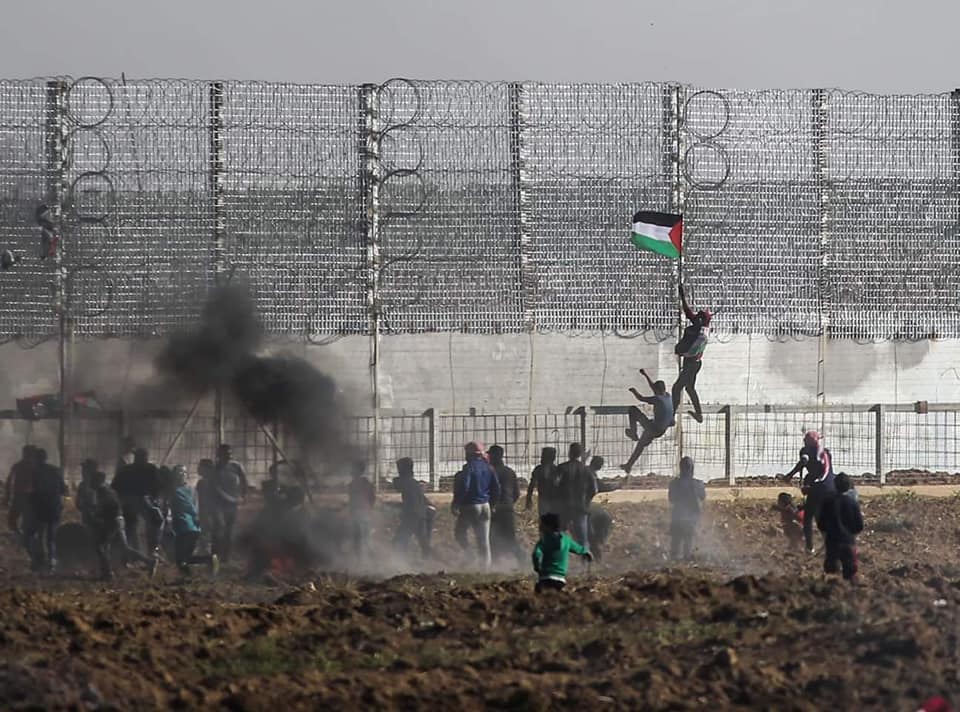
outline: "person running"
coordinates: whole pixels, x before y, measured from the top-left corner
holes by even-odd
[[[806,469],[807,473],[801,483],[801,492],[805,495],[803,529],[806,549],[809,554],[814,554],[813,537],[813,526],[818,516],[821,504],[827,498],[832,496],[836,493],[832,457],[829,450],[823,447],[821,433],[811,430],[804,435],[804,443],[797,463],[791,471],[779,478],[789,482],[792,477]]]
[[[704,482],[694,478],[694,463],[690,457],[684,456],[680,461],[679,477],[672,479],[668,489],[668,499],[672,506],[671,517],[671,559],[675,561],[682,559],[689,560],[692,555],[693,542],[699,522],[706,493]]]
[[[493,503],[493,511],[491,517],[491,543],[492,555],[495,559],[513,556],[522,564],[527,554],[517,541],[515,515],[514,507],[520,496],[518,478],[514,470],[506,465],[504,461],[505,451],[500,445],[492,445],[488,451],[491,466],[495,471],[500,487],[500,497]]]
[[[150,554],[154,554],[158,543],[153,541],[157,536],[153,503],[159,495],[160,485],[158,467],[149,461],[149,454],[146,449],[138,448],[134,453],[134,461],[118,469],[110,485],[118,495],[125,525],[125,535],[128,545],[134,549],[141,550],[138,531],[141,518],[144,521],[147,549]]]
[[[24,519],[29,517],[30,501],[33,479],[33,474],[36,464],[36,447],[28,444],[23,446],[21,459],[12,466],[6,483],[5,498],[8,508],[8,527],[12,532],[22,534],[26,528],[24,524]]]
[[[190,575],[190,565],[201,564],[208,566],[211,578],[215,578],[219,569],[218,555],[214,552],[207,555],[195,555],[195,551],[201,532],[194,493],[187,483],[187,470],[183,465],[172,467],[168,493],[174,542],[175,562],[184,578]]]
[[[672,389],[672,401],[674,414],[679,407],[682,394],[685,390],[694,409],[688,413],[699,423],[703,422],[702,408],[696,389],[696,380],[702,366],[702,357],[708,341],[712,314],[708,308],[694,312],[687,302],[683,286],[679,285],[679,293],[684,314],[691,323],[686,327],[682,336],[675,349],[675,354],[681,358],[681,367],[679,375]]]
[[[858,569],[858,552],[856,546],[856,535],[863,531],[864,524],[862,514],[857,500],[847,494],[852,490],[850,480],[844,472],[835,477],[835,494],[823,498],[816,518],[818,529],[823,533],[825,545],[824,572],[830,575],[841,571],[844,580],[855,582]]]
[[[561,480],[562,474],[556,463],[557,451],[555,447],[544,447],[541,452],[540,464],[533,469],[530,479],[526,496],[526,509],[531,510],[533,502],[533,493],[537,493],[538,516],[548,513],[560,514],[563,502],[563,484]]]
[[[535,546],[532,556],[533,568],[538,577],[534,592],[539,594],[547,590],[561,590],[565,587],[570,552],[583,556],[588,562],[594,559],[588,549],[578,543],[562,530],[559,516],[553,512],[540,516],[540,538]]]
[[[350,513],[351,529],[351,536],[354,554],[358,559],[357,563],[364,563],[370,555],[370,539],[374,509],[376,502],[376,492],[374,486],[365,475],[366,463],[362,461],[354,462],[352,478],[348,488],[348,504]]]
[[[652,405],[654,411],[652,419],[647,416],[636,406],[630,406],[628,412],[629,426],[625,431],[626,436],[637,443],[626,463],[620,467],[628,476],[634,465],[645,449],[656,439],[663,436],[667,430],[675,424],[675,409],[671,394],[667,393],[666,384],[660,380],[654,382],[644,369],[639,369],[653,392],[653,396],[642,396],[633,386],[629,390],[639,401]],[[637,428],[638,424],[642,426],[643,432],[638,435]]]
[[[464,445],[465,464],[455,478],[454,494],[451,509],[462,520],[462,527],[473,531],[481,564],[485,570],[489,570],[491,563],[490,538],[491,502],[496,502],[500,496],[500,484],[495,472],[484,456],[483,447],[477,442],[473,441]]]
[[[127,560],[137,560],[145,564],[151,579],[155,574],[159,564],[159,555],[149,557],[130,547],[126,539],[120,501],[114,490],[106,485],[106,475],[98,469],[98,464],[91,459],[84,463],[89,470],[87,482],[89,483],[90,496],[83,499],[84,505],[81,515],[86,525],[91,531],[99,563],[101,580],[108,581],[114,579],[111,563],[111,545],[119,539]]]

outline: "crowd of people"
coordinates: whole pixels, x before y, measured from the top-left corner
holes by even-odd
[[[152,577],[166,557],[187,577],[193,565],[205,566],[215,578],[221,563],[231,559],[239,506],[250,489],[244,467],[234,459],[230,445],[220,445],[215,458],[199,460],[196,487],[191,487],[185,466],[160,467],[150,462],[149,453],[127,441],[110,483],[96,460],[84,460],[74,502],[83,525],[90,532],[102,579],[111,579],[114,547],[126,565],[142,564]],[[570,552],[593,560],[609,535],[612,519],[592,502],[602,487],[598,474],[605,464],[599,456],[589,460],[580,443],[571,443],[565,461],[557,464],[557,448],[543,447],[539,463],[530,474],[525,501],[528,510],[536,504],[541,534],[531,555],[540,590],[563,588]],[[471,441],[464,446],[464,464],[453,478],[454,537],[472,568],[489,571],[496,561],[523,567],[531,554],[518,539],[516,509],[522,494],[518,474],[506,464],[504,447]],[[813,525],[824,534],[824,570],[854,581],[858,570],[856,536],[864,526],[857,495],[846,473],[834,474],[831,454],[816,431],[806,433],[798,462],[782,479],[807,471],[800,485],[806,500],[798,506],[788,492],[781,493],[775,506],[788,541],[813,553]],[[48,463],[46,451],[27,444],[6,482],[9,528],[17,534],[30,559],[33,570],[55,572],[57,564],[56,533],[62,518],[67,487],[61,469]],[[253,573],[267,571],[281,548],[286,559],[305,564],[310,563],[314,523],[304,508],[305,490],[295,484],[280,485],[276,465],[262,487],[265,505],[248,529],[249,561]],[[415,477],[413,460],[401,457],[392,487],[400,494],[399,520],[392,538],[395,553],[406,556],[414,539],[424,560],[432,558],[432,538],[437,510]],[[682,457],[678,477],[669,482],[671,560],[690,559],[707,491],[702,481],[695,478],[692,458]],[[371,533],[377,525],[377,492],[366,474],[366,463],[356,462],[348,488],[349,548],[358,569],[375,560]],[[630,413],[631,429],[639,420]],[[163,539],[170,542],[164,558]]]
[[[153,577],[163,559],[161,544],[166,531],[172,539],[173,561],[184,575],[189,574],[191,564],[205,564],[215,577],[221,561],[229,561],[239,503],[246,494],[248,485],[243,465],[233,459],[230,445],[221,445],[214,459],[202,459],[197,468],[198,481],[195,489],[189,486],[187,469],[181,465],[160,467],[150,461],[148,452],[126,440],[110,483],[96,460],[88,459],[81,464],[81,479],[74,500],[83,525],[90,533],[97,554],[100,578],[113,578],[112,549],[118,545],[125,564],[142,563]],[[64,514],[64,497],[69,492],[61,469],[48,463],[45,450],[26,444],[19,461],[14,464],[6,483],[9,529],[16,534],[30,558],[32,570],[53,573],[57,570],[56,533]],[[202,532],[209,532],[209,554],[195,554]]]

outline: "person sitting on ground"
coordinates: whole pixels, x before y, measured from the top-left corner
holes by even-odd
[[[804,513],[802,508],[795,505],[791,494],[787,492],[780,492],[773,509],[779,512],[783,532],[791,546],[802,548],[804,539],[803,526]]]
[[[411,536],[416,538],[420,546],[423,558],[431,557],[431,538],[436,509],[427,498],[420,484],[414,477],[413,459],[404,456],[395,462],[398,474],[393,483],[394,488],[402,494],[400,523],[394,538],[394,546],[403,553],[407,551]]]
[[[561,480],[562,473],[556,464],[557,450],[553,447],[544,447],[541,452],[541,461],[532,471],[526,495],[526,509],[531,510],[533,502],[533,493],[537,493],[538,516],[548,513],[560,514],[563,503],[563,484]]]
[[[823,500],[816,518],[818,529],[823,533],[825,544],[824,573],[833,574],[841,570],[843,579],[855,583],[858,570],[858,553],[856,545],[856,535],[863,531],[864,523],[859,503],[847,494],[851,488],[849,477],[844,473],[836,475],[835,482],[836,492]]]
[[[593,558],[589,550],[579,544],[562,529],[559,516],[555,513],[548,513],[540,516],[540,538],[535,546],[532,556],[533,568],[538,577],[535,590],[538,594],[548,590],[562,590],[566,583],[570,552],[583,556],[589,563]]]
[[[627,462],[620,466],[622,470],[629,475],[634,465],[641,455],[646,447],[658,438],[663,436],[669,428],[675,425],[674,404],[671,396],[667,391],[666,384],[660,380],[654,382],[644,369],[639,369],[653,392],[652,396],[642,396],[633,386],[629,390],[639,401],[652,405],[654,410],[653,419],[649,418],[636,406],[630,406],[628,412],[629,426],[625,431],[626,436],[637,443]],[[637,424],[642,425],[643,431],[641,435],[637,433]]]
[[[181,465],[177,465],[172,468],[169,483],[168,498],[171,515],[171,525],[174,537],[175,562],[184,578],[190,575],[190,565],[201,564],[208,566],[211,578],[215,578],[219,569],[218,554],[198,555],[194,553],[201,534],[199,519],[193,492],[187,482],[187,469]]]
[[[689,560],[692,555],[693,542],[706,496],[705,486],[703,482],[694,478],[694,463],[690,457],[686,456],[680,459],[680,475],[669,482],[668,497],[672,506],[671,519],[671,559],[676,561],[681,558]]]

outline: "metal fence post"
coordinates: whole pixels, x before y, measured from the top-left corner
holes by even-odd
[[[827,176],[827,92],[822,89],[814,89],[811,94],[814,179],[819,199],[818,213],[820,225],[818,247],[818,306],[820,326],[818,348],[817,394],[820,417],[819,430],[823,431],[825,427],[825,413],[826,401],[825,388],[826,372],[825,360],[826,344],[830,329],[830,320],[829,309],[832,296],[828,291],[833,281],[829,279],[828,268],[830,237],[830,205]]]
[[[226,259],[224,239],[226,232],[223,189],[224,177],[224,146],[222,134],[223,123],[222,118],[224,95],[224,83],[220,81],[210,82],[208,93],[208,112],[209,166],[208,185],[213,216],[212,251],[214,283],[217,287],[222,285],[226,271]],[[224,443],[224,401],[222,387],[216,386],[214,412],[217,449]]]
[[[429,469],[431,488],[434,491],[439,491],[440,483],[439,460],[439,441],[438,420],[435,408],[431,408],[423,413],[423,416],[428,419],[428,438],[429,460]]]
[[[47,190],[50,210],[52,214],[56,239],[53,257],[55,265],[54,308],[58,321],[59,347],[58,355],[60,408],[58,442],[58,456],[61,469],[66,476],[68,449],[68,435],[71,405],[68,362],[69,358],[70,330],[68,307],[68,284],[67,267],[64,259],[63,218],[63,207],[65,192],[66,154],[65,150],[66,134],[65,120],[68,89],[65,80],[57,79],[46,82],[45,135]]]
[[[724,420],[724,453],[725,475],[730,487],[734,486],[736,482],[735,455],[736,451],[735,444],[735,407],[730,405],[725,405],[722,409]]]
[[[587,408],[584,406],[580,406],[572,412],[578,416],[578,421],[579,441],[585,453],[588,449],[587,444]]]
[[[879,479],[880,486],[884,486],[886,482],[885,464],[883,459],[884,453],[884,405],[878,404],[871,409],[875,414],[875,463],[876,473]]]
[[[362,160],[361,177],[361,188],[365,211],[365,227],[367,294],[367,304],[371,342],[370,372],[372,397],[374,454],[374,487],[379,490],[382,470],[380,459],[380,430],[381,404],[379,384],[381,313],[380,276],[381,263],[379,225],[380,184],[381,180],[378,98],[379,86],[372,84],[363,84],[360,89],[360,152]]]
[[[664,177],[670,189],[669,198],[669,210],[674,213],[683,214],[683,174],[682,170],[683,150],[683,139],[682,132],[684,119],[683,92],[681,85],[667,83],[662,87],[662,111],[663,141],[662,156]],[[679,468],[679,462],[683,455],[683,418],[678,418],[674,428],[676,449],[674,466]],[[671,299],[676,304],[677,286],[682,285],[683,256],[681,251],[680,259],[674,263],[673,274],[675,282]],[[677,339],[681,339],[685,326],[685,316],[678,308],[677,317]],[[678,374],[683,365],[678,358],[677,364]]]

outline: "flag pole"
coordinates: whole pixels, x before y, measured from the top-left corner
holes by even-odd
[[[678,84],[673,87],[672,108],[672,116],[673,120],[672,133],[673,144],[672,149],[673,158],[672,207],[674,212],[682,217],[683,213],[682,174],[682,138],[681,134],[683,117],[681,105],[682,97],[682,87]],[[673,296],[674,301],[678,298],[679,287],[683,286],[683,265],[685,244],[686,240],[681,227],[681,238],[676,270],[677,288]],[[676,462],[677,472],[679,472],[679,463],[683,455],[683,433],[682,416],[676,422],[677,443]],[[677,330],[677,342],[682,338],[685,320],[681,304],[678,311]],[[682,368],[682,359],[676,358],[678,379]],[[678,404],[674,404],[675,410],[679,410]]]

